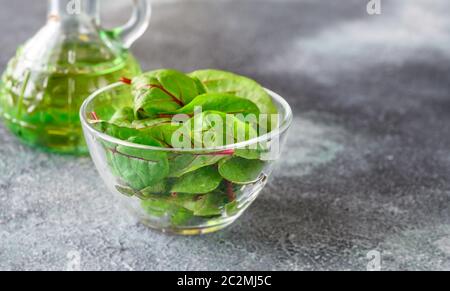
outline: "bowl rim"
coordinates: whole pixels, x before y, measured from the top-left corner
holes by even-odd
[[[236,149],[241,149],[254,144],[266,142],[270,140],[274,137],[277,137],[289,129],[293,120],[293,115],[292,110],[287,101],[278,94],[266,88],[263,89],[271,96],[271,98],[280,104],[284,111],[285,115],[281,125],[266,134],[260,136],[243,142],[230,144],[222,146],[205,148],[168,148],[144,145],[122,140],[106,134],[94,128],[90,122],[88,122],[86,118],[87,114],[86,109],[91,102],[97,97],[103,93],[120,86],[128,86],[121,82],[116,82],[101,88],[92,93],[83,103],[80,109],[79,115],[83,130],[87,130],[92,134],[99,137],[105,141],[124,146],[145,150],[172,152],[192,152],[196,153],[201,152],[215,152]]]

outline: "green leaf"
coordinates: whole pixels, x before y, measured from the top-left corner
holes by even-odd
[[[142,135],[149,136],[156,140],[165,147],[172,147],[172,141],[173,133],[179,129],[181,125],[173,125],[171,119],[165,118],[159,118],[157,119],[147,119],[135,121],[131,125],[138,130]]]
[[[261,155],[268,152],[267,151],[264,145],[260,143],[256,143],[247,146],[243,148],[237,149],[235,151],[235,156],[237,157],[241,157],[247,159],[254,160],[261,159]]]
[[[209,193],[198,198],[195,204],[195,206],[192,210],[196,216],[208,216],[221,215],[224,209],[225,205],[229,202],[227,196],[221,193]]]
[[[168,187],[168,181],[164,180],[161,181],[148,187],[147,187],[141,190],[142,196],[147,197],[151,197],[154,195],[160,195],[169,194]]]
[[[240,210],[239,208],[239,204],[235,199],[235,201],[228,203],[225,207],[226,214],[229,216],[233,216],[237,214]]]
[[[115,164],[115,158],[114,154],[116,145],[114,144],[107,145],[106,143],[105,148],[105,154],[108,166],[111,171],[112,175],[113,175],[116,177],[120,177],[120,173],[117,170]],[[119,189],[116,190],[120,191]],[[120,193],[124,194],[123,192]]]
[[[255,182],[261,174],[265,164],[263,161],[257,160],[250,160],[238,157],[236,157],[226,160],[222,160],[219,164],[219,172],[222,177],[227,180],[237,184],[247,184]]]
[[[111,118],[108,122],[123,127],[132,127],[130,126],[134,119],[134,112],[133,108],[129,107],[124,107],[116,112]]]
[[[204,92],[204,88],[200,87],[198,80],[193,79],[182,73],[175,70],[157,70],[140,75],[132,80],[132,92],[135,97],[134,104],[134,111],[136,115],[141,118],[149,117],[153,117],[163,113],[173,112],[177,110],[192,101],[195,97]]]
[[[219,111],[224,113],[235,114],[241,114],[245,116],[252,113],[255,117],[256,123],[258,122],[259,110],[257,106],[253,102],[246,99],[229,94],[221,93],[208,93],[201,95],[197,96],[194,100],[187,105],[180,109],[175,112],[177,114],[193,114],[196,107],[201,107],[203,111]]]
[[[132,137],[127,140],[127,141],[132,143],[150,146],[158,147],[162,147],[165,145],[158,140],[149,135],[145,135],[140,133],[138,136]]]
[[[142,199],[140,200],[145,200],[149,198],[149,196],[145,196],[141,191],[137,191],[131,188],[127,187],[116,185],[116,190],[117,190],[122,194],[128,197],[136,197]]]
[[[165,124],[171,124],[171,119],[169,118],[147,118],[149,119],[134,120],[131,125],[131,127],[141,131],[145,131],[145,130]]]
[[[133,189],[126,187],[124,187],[117,185],[115,187],[117,191],[124,195],[128,197],[132,197],[135,196],[135,191]]]
[[[116,150],[112,150],[112,160],[115,170],[114,170],[125,183],[135,190],[140,190],[150,186],[153,186],[165,178],[166,178],[169,172],[169,167],[167,155],[165,152],[158,151],[144,150],[136,148],[124,146],[118,146]]]
[[[224,158],[223,156],[207,155],[193,154],[187,153],[189,154],[180,154],[176,153],[176,154],[169,155],[169,169],[170,167],[169,177],[180,177],[186,174],[197,170],[203,167],[209,166],[217,163]]]
[[[190,135],[191,142],[196,148],[200,147],[203,148],[218,147],[238,142],[242,142],[257,137],[257,133],[249,123],[244,122],[237,118],[231,115],[217,111],[206,111],[192,118],[179,129],[182,132],[186,132]]]
[[[230,204],[226,195],[218,192],[213,192],[202,195],[178,194],[175,196],[154,196],[142,202],[142,206],[146,212],[152,215],[162,217],[160,216],[168,215],[172,218],[172,223],[179,225],[190,219],[194,216],[205,217],[220,216],[229,204]]]
[[[194,81],[197,87],[198,95],[201,95],[207,93],[206,89],[202,82],[197,78],[195,77],[191,77]]]
[[[184,208],[192,212],[194,216],[207,217],[221,215],[229,201],[226,195],[222,193],[218,192],[212,192],[202,195],[178,194],[174,197],[167,199],[167,201],[176,205]]]
[[[105,121],[99,121],[93,123],[94,128],[103,133],[121,140],[127,140],[132,137],[138,136],[139,135],[139,131],[135,129],[132,128],[119,126]]]
[[[235,155],[237,157],[239,157],[251,160],[256,160],[260,159],[261,155],[261,153],[259,150],[255,149],[239,149],[235,150]]]
[[[235,95],[249,100],[258,106],[261,114],[277,114],[278,112],[277,108],[272,101],[272,99],[269,94],[265,91],[263,87],[253,80],[246,77],[223,71],[217,70],[199,70],[189,74],[189,76],[198,78],[204,85],[208,93],[226,93]],[[274,125],[268,127],[269,129],[275,127]]]
[[[225,207],[229,202],[227,197],[225,194],[217,192],[214,192],[203,195],[196,196],[185,194],[179,194],[173,200],[177,205],[182,206],[187,209],[193,212],[195,216],[207,217],[221,215],[225,208]]]
[[[142,131],[143,134],[148,135],[152,137],[165,145],[166,148],[171,148],[172,146],[172,139],[174,134],[181,126],[169,124],[163,124],[156,126]]]
[[[172,188],[171,192],[181,193],[198,194],[202,194],[210,192],[214,190],[218,187],[222,180],[222,178],[219,174],[216,167],[208,166],[209,167],[204,167],[196,171],[187,174],[179,178],[174,184]]]
[[[164,216],[167,212],[171,211],[174,207],[173,204],[168,201],[164,199],[147,199],[149,200],[144,200],[140,203],[145,212],[149,214],[150,215],[160,217]]]
[[[194,214],[190,211],[184,208],[180,207],[181,208],[176,208],[176,209],[172,211],[171,220],[172,224],[176,226],[186,224],[189,220],[193,218]]]
[[[193,212],[183,207],[178,206],[170,200],[166,198],[167,199],[152,199],[144,200],[140,203],[145,212],[147,212],[149,215],[158,217],[169,216],[171,222],[174,226],[186,224],[194,216]]]
[[[176,226],[178,225],[182,225],[186,223],[193,218],[193,212],[183,207],[177,205],[167,198],[163,199],[152,199],[144,200],[140,203],[145,212],[152,216],[161,217],[165,216],[169,216],[172,224]]]

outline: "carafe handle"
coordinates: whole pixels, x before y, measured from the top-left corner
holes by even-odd
[[[128,22],[123,26],[119,27],[114,30],[115,34],[121,38],[125,48],[130,48],[135,41],[144,34],[147,29],[149,25],[152,11],[151,4],[151,0],[133,0],[133,9],[132,16]]]

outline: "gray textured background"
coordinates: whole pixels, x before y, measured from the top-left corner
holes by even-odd
[[[170,67],[186,70],[209,67],[230,70],[250,76],[286,97],[295,110],[295,120],[281,167],[261,196],[236,224],[219,233],[198,237],[169,236],[149,230],[129,219],[124,210],[119,208],[99,178],[90,160],[48,155],[23,147],[0,126],[0,270],[66,270],[71,251],[79,252],[83,270],[329,270],[365,270],[368,262],[366,255],[369,250],[382,251],[382,268],[386,270],[450,270],[450,34],[449,1],[404,1],[382,0],[382,16],[369,16],[366,12],[366,0],[329,1],[245,0],[184,1],[180,0],[155,3],[151,28],[132,49],[147,69]],[[0,67],[2,71],[17,46],[28,38],[44,23],[46,1],[0,0]],[[107,22],[116,24],[126,19],[127,1],[108,1]]]

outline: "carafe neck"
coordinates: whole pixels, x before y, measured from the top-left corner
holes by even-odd
[[[85,17],[91,18],[97,25],[100,21],[99,2],[96,0],[49,0],[48,14],[49,20],[55,20],[72,18]]]

